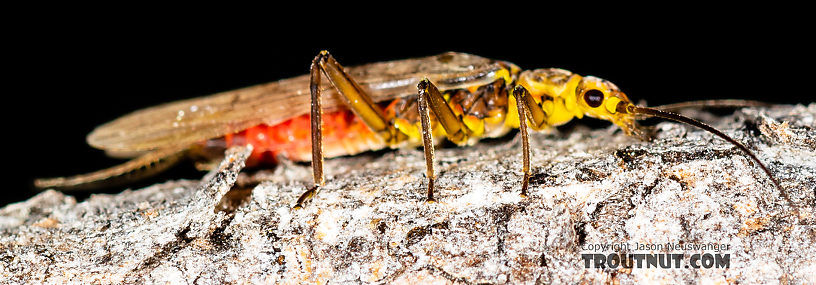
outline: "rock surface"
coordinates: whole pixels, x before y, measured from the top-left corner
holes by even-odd
[[[614,128],[592,130],[581,127],[531,135],[534,171],[529,198],[520,198],[520,140],[488,141],[472,147],[437,149],[439,203],[424,203],[424,159],[421,149],[405,149],[327,160],[327,184],[312,202],[299,211],[290,208],[311,180],[309,166],[284,164],[271,171],[254,174],[267,180],[253,189],[236,187],[225,196],[238,178],[248,149],[234,148],[218,169],[206,175],[202,181],[174,181],[112,195],[95,195],[83,202],[55,191],[46,191],[32,199],[0,209],[0,282],[6,284],[49,283],[115,284],[130,283],[211,284],[236,283],[516,283],[641,282],[676,283],[705,282],[749,284],[787,282],[797,284],[816,283],[816,104],[743,110],[725,117],[696,114],[751,148],[780,181],[792,201],[786,201],[759,167],[732,145],[703,131],[673,123],[659,123],[657,140],[645,143],[625,136]],[[581,254],[610,253],[685,253],[684,265],[693,253],[728,253],[729,268],[587,268]],[[592,249],[596,245],[622,244],[632,245],[683,244],[687,245],[726,244],[726,250],[682,250]]]

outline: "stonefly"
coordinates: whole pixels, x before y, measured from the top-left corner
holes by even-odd
[[[253,151],[247,166],[275,163],[279,157],[295,161],[312,161],[314,186],[301,195],[296,204],[296,209],[315,196],[324,182],[323,159],[385,148],[424,146],[428,182],[427,201],[434,202],[434,146],[444,138],[460,146],[473,144],[481,138],[504,136],[510,129],[520,128],[523,156],[521,196],[526,196],[531,173],[528,128],[540,130],[586,116],[611,121],[628,135],[649,141],[650,135],[635,121],[649,117],[659,117],[699,127],[731,143],[755,161],[789,203],[794,205],[768,168],[743,144],[702,122],[671,112],[680,108],[716,106],[760,106],[764,103],[742,100],[715,100],[687,102],[652,108],[635,105],[611,82],[592,76],[581,76],[562,69],[552,68],[523,71],[512,63],[461,53],[450,52],[434,56],[374,63],[344,68],[325,50],[313,58],[310,74],[203,97],[173,102],[137,111],[96,128],[87,138],[89,145],[105,150],[110,156],[134,158],[124,164],[82,175],[35,180],[37,188],[83,189],[96,187],[117,179],[133,180],[157,173],[188,157],[200,162],[197,166],[205,168],[227,148],[236,145],[253,145]]]

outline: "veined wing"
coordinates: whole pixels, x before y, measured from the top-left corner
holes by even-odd
[[[296,77],[215,94],[208,96],[172,102],[136,111],[96,128],[87,138],[89,144],[117,156],[132,156],[151,150],[175,147],[181,147],[243,130],[261,124],[274,125],[295,116],[310,113],[309,75]],[[416,95],[416,84],[424,77],[429,78],[442,89],[459,88],[487,83],[494,80],[496,73],[510,64],[469,54],[448,52],[436,56],[374,63],[346,68],[347,72],[364,88],[376,103],[404,96]],[[323,108],[328,111],[346,106],[342,98],[324,76],[321,83]]]

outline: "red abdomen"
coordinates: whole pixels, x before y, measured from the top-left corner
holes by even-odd
[[[215,140],[223,140],[226,147],[250,144],[254,147],[253,153],[247,162],[247,166],[254,166],[259,164],[276,162],[276,158],[280,155],[294,161],[311,161],[311,143],[310,118],[309,114],[304,114],[271,126],[262,124],[237,133],[227,135]],[[370,150],[380,149],[386,146],[383,141],[375,134],[356,116],[350,110],[342,110],[323,114],[323,144],[324,154],[326,158],[347,155],[351,155]]]

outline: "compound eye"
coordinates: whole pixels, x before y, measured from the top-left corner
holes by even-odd
[[[599,90],[595,89],[591,89],[591,90],[586,91],[584,95],[584,99],[588,106],[595,108],[601,106],[603,102],[604,96],[603,92]]]

